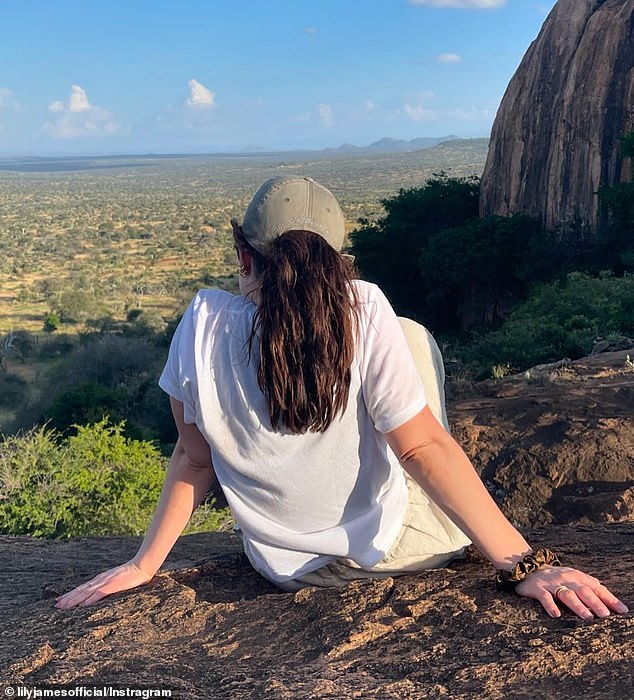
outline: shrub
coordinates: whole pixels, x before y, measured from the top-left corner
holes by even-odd
[[[231,512],[228,508],[219,508],[215,507],[215,499],[210,499],[201,504],[192,516],[185,533],[190,534],[222,530],[230,530],[234,522]]]
[[[566,356],[574,360],[591,352],[593,341],[599,336],[605,337],[613,334],[634,335],[634,276],[628,275],[618,278],[607,272],[596,278],[579,272],[571,273],[562,281],[539,285],[527,300],[515,309],[500,329],[484,337],[469,354],[479,362],[482,367],[506,363],[519,370],[541,363],[558,360]]]
[[[135,309],[128,313],[128,324],[125,330],[126,335],[151,338],[165,331],[167,324],[160,314],[151,311],[147,312]],[[134,312],[140,311],[139,314]]]
[[[19,403],[23,396],[26,389],[26,382],[19,376],[8,372],[0,371],[0,407],[12,407]]]
[[[126,438],[123,433],[124,424],[112,425],[104,420],[92,425],[78,426],[76,435],[63,439],[49,427],[37,427],[23,434],[5,437],[0,444],[0,534],[59,538],[76,536],[141,535],[147,530],[158,501],[168,461],[152,443]],[[202,505],[192,519],[188,532],[215,530],[228,520],[228,509],[215,509],[210,501]]]
[[[12,357],[20,360],[23,364],[33,355],[37,341],[36,337],[27,331],[21,330],[10,330],[6,335],[0,335],[0,369],[6,369],[8,359]]]
[[[124,410],[127,393],[122,389],[116,389],[90,382],[85,382],[76,385],[72,385],[55,396],[53,402],[46,412],[51,427],[63,434],[72,426],[95,423],[108,417],[114,422],[119,422],[123,420],[122,410]]]
[[[602,230],[599,237],[603,248],[601,258],[606,259],[611,268],[619,272],[626,271],[634,271],[634,182],[623,181],[612,186],[601,186],[598,191],[600,210],[603,221]],[[621,157],[634,159],[634,131],[621,136]]]
[[[66,322],[85,322],[88,318],[96,316],[101,309],[101,306],[98,299],[93,291],[89,291],[76,286],[69,289],[65,289],[60,292],[55,304],[55,309],[61,321]]]
[[[85,535],[140,535],[146,530],[157,502],[165,473],[166,461],[151,443],[127,439],[122,434],[124,424],[110,425],[104,420],[93,425],[77,427],[77,434],[62,441],[56,432],[46,427],[35,428],[25,434],[7,437],[0,446],[0,532],[13,535],[23,534],[56,538]]]
[[[38,345],[37,356],[37,360],[49,360],[52,358],[58,358],[69,354],[77,344],[76,336],[65,333],[53,336],[49,335],[44,341]]]
[[[46,332],[53,332],[57,330],[59,326],[60,320],[59,315],[54,311],[50,311],[44,316],[43,323],[43,330]]]
[[[32,410],[18,416],[21,425],[29,425],[51,421],[53,426],[64,432],[75,423],[83,424],[96,422],[108,414],[115,423],[123,417],[126,421],[126,434],[130,437],[158,437],[141,429],[147,418],[151,419],[152,406],[142,406],[146,392],[156,384],[164,362],[165,352],[146,339],[129,337],[113,334],[94,334],[84,336],[62,362],[58,363],[45,380],[43,397],[36,407],[37,411]],[[151,411],[148,415],[144,415],[145,410]]]
[[[627,157],[634,158],[634,130],[622,136],[620,140],[621,144],[621,153],[623,157]]]
[[[604,186],[599,188],[599,201],[603,211],[607,211],[608,217],[608,222],[601,234],[600,238],[602,246],[601,257],[614,269],[618,271],[634,271],[634,182],[623,182],[611,187]]]

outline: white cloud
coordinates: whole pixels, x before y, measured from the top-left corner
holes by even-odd
[[[192,79],[188,81],[190,93],[179,112],[182,126],[193,132],[207,135],[218,132],[220,128],[217,117],[216,108],[216,94],[196,79]],[[249,105],[250,110],[257,109],[253,105]]]
[[[376,105],[373,101],[368,99],[369,100],[365,100],[364,105],[364,109],[369,112],[374,110]]]
[[[443,63],[455,64],[461,62],[461,56],[455,53],[442,53],[437,56],[438,62]]]
[[[47,108],[54,116],[43,125],[43,129],[56,138],[65,139],[77,138],[85,136],[99,136],[110,135],[120,131],[120,126],[113,118],[109,111],[101,107],[91,105],[84,89],[77,85],[72,85],[68,103],[58,100],[50,103]]]
[[[491,113],[488,109],[479,109],[473,106],[469,109],[457,108],[447,111],[447,115],[453,118],[468,121],[478,121],[490,119]]]
[[[334,124],[334,116],[332,106],[327,104],[318,104],[318,110],[319,118],[322,124],[327,127],[332,127]]]
[[[11,89],[5,88],[0,88],[0,110],[6,110],[11,109],[17,112],[21,112],[21,106],[13,97],[13,93]]]
[[[407,103],[403,104],[399,113],[402,111],[407,117],[413,121],[433,121],[437,116],[437,112],[429,108],[426,103],[436,97],[434,93],[430,91],[423,91],[425,92],[410,93],[410,99]]]
[[[72,85],[70,98],[69,101],[69,108],[71,112],[78,112],[89,111],[91,108],[85,90],[76,85]]]
[[[421,104],[416,105],[404,104],[402,108],[407,117],[413,121],[432,121],[435,117],[435,112],[427,108]]]
[[[212,109],[215,105],[215,93],[210,90],[198,81],[192,78],[188,83],[190,90],[190,95],[186,101],[186,107],[193,109]]]
[[[316,29],[313,27],[305,27],[304,29],[304,33],[308,35],[312,35],[316,34]]]
[[[476,9],[493,9],[505,6],[508,0],[409,0],[410,4],[418,6],[441,8]]]

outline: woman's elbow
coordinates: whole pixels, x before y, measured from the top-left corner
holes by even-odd
[[[180,471],[190,471],[194,472],[207,471],[214,473],[210,450],[193,449],[187,446],[179,439],[176,444],[172,456],[172,460]]]

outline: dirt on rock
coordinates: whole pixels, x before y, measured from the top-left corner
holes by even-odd
[[[0,685],[35,687],[107,686],[172,690],[172,697],[252,700],[460,698],[596,698],[618,700],[632,697],[631,677],[634,666],[634,619],[631,613],[585,623],[566,611],[558,620],[549,618],[537,603],[495,591],[492,568],[476,551],[445,569],[391,579],[358,581],[340,589],[306,589],[297,593],[282,593],[253,572],[241,551],[239,538],[227,532],[185,536],[177,543],[162,572],[143,588],[106,599],[93,607],[61,612],[54,607],[54,597],[102,570],[130,558],[138,546],[138,538],[81,538],[64,541],[45,541],[23,537],[0,537]],[[509,517],[521,527],[531,542],[551,546],[570,564],[596,574],[630,606],[634,605],[634,446],[633,407],[634,375],[622,352],[600,355],[477,386],[470,397],[451,402],[450,418],[455,433]]]
[[[518,526],[532,527],[550,524],[634,521],[634,369],[627,363],[628,351],[600,353],[574,362],[566,361],[536,367],[524,373],[500,380],[483,382],[475,387],[476,397],[451,402],[449,412],[453,433],[473,462],[490,490],[509,518]]]

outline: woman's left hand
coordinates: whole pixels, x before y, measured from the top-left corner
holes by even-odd
[[[560,617],[561,611],[558,605],[567,607],[582,619],[589,620],[595,617],[603,618],[609,616],[611,612],[628,613],[628,608],[597,579],[578,570],[568,567],[545,567],[529,574],[515,589],[517,594],[538,600],[550,616],[555,618]]]

